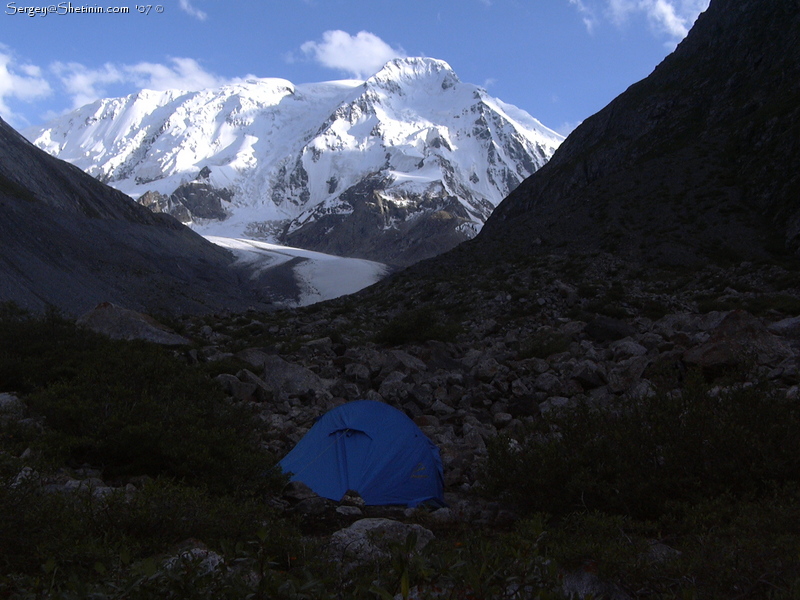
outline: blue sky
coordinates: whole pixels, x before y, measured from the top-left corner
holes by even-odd
[[[41,124],[49,118],[100,97],[121,96],[145,87],[153,89],[200,89],[251,76],[285,78],[297,84],[371,75],[387,60],[397,56],[426,56],[446,60],[462,80],[484,86],[493,96],[524,109],[546,125],[565,133],[606,104],[630,85],[646,76],[680,41],[709,0],[282,0],[162,0],[162,4],[137,4],[123,0],[56,2],[0,0],[0,115],[17,128]],[[86,7],[128,9],[127,13],[68,12]]]

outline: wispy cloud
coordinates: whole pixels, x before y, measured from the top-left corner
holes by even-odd
[[[7,101],[13,99],[19,101],[28,102],[48,96],[52,93],[52,88],[48,82],[43,76],[42,70],[37,66],[19,62],[7,47],[0,43],[0,115],[14,126],[23,126],[27,124],[24,118],[12,110]]]
[[[50,71],[57,77],[64,89],[71,99],[72,109],[89,103],[101,97],[105,97],[108,85],[122,82],[125,77],[123,70],[109,63],[99,68],[93,69],[79,63],[73,62],[66,63],[56,62],[50,66]]]
[[[625,26],[631,18],[637,15],[644,15],[649,23],[651,29],[656,35],[669,37],[672,42],[676,42],[685,37],[698,15],[709,6],[709,0],[567,0],[570,4],[576,7],[590,34],[603,16],[617,27]]]
[[[136,86],[156,90],[177,89],[193,91],[219,86],[234,80],[229,80],[217,76],[205,70],[196,60],[189,58],[171,58],[171,65],[144,62],[125,67],[125,71]]]
[[[195,59],[183,57],[170,57],[162,63],[142,62],[131,64],[107,62],[101,65],[88,65],[77,62],[53,62],[45,67],[27,63],[19,59],[12,49],[0,43],[0,116],[14,126],[20,129],[31,124],[22,114],[14,111],[12,105],[32,104],[47,97],[55,97],[58,101],[40,117],[48,119],[58,116],[58,111],[71,110],[105,97],[126,95],[142,89],[196,91],[258,78],[249,74],[243,77],[230,78],[222,77],[207,70]]]
[[[161,90],[174,89],[193,91],[214,87],[241,80],[223,78],[207,71],[195,60],[190,58],[170,58],[167,64],[145,62],[129,65],[107,63],[98,68],[91,68],[79,63],[53,63],[49,70],[57,79],[71,100],[73,109],[109,95],[110,85],[119,84],[128,88]]]
[[[597,18],[593,9],[582,0],[569,0],[569,3],[576,7],[589,33],[592,34],[597,22]]]
[[[566,137],[580,125],[584,121],[568,121],[561,124],[561,126],[555,129],[557,132]]]
[[[207,15],[205,12],[194,7],[189,0],[179,0],[179,8],[191,16],[199,20],[204,21],[207,19]]]
[[[369,32],[362,31],[353,36],[342,30],[331,30],[323,33],[321,41],[306,41],[300,48],[304,55],[326,67],[343,71],[357,78],[365,78],[375,73],[389,60],[406,56],[405,50],[393,48],[377,36]]]

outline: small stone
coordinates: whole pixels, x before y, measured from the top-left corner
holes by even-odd
[[[499,428],[503,427],[509,423],[513,420],[513,416],[511,414],[504,412],[499,412],[494,414],[493,421],[495,426]]]
[[[357,516],[363,516],[363,511],[359,507],[355,506],[345,505],[341,505],[336,508],[336,513],[346,516],[350,517]]]

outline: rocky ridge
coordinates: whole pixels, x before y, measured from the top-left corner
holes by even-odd
[[[757,260],[776,253],[797,251],[797,201],[800,112],[800,60],[798,38],[800,7],[796,1],[765,3],[757,1],[715,0],[699,18],[687,37],[646,79],[638,82],[578,127],[545,167],[517,188],[494,213],[484,230],[483,241],[517,246],[521,252],[615,252],[632,260],[680,266],[715,261],[724,256],[740,260]]]
[[[266,307],[270,300],[269,293],[258,289],[250,282],[248,273],[233,268],[235,260],[232,254],[208,242],[169,216],[153,214],[117,190],[99,182],[72,165],[48,155],[31,144],[0,119],[0,205],[4,213],[0,226],[0,301],[13,301],[23,307],[39,311],[50,305],[71,315],[79,315],[100,302],[111,301],[135,309],[162,312],[201,312],[231,308]]]

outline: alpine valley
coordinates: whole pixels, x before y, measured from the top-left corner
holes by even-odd
[[[563,138],[520,109],[489,96],[483,88],[462,82],[446,62],[428,58],[394,59],[366,81],[350,80],[298,85],[282,79],[255,79],[197,92],[144,90],[126,97],[100,100],[71,112],[40,128],[23,132],[34,144],[118,189],[157,212],[168,212],[204,235],[247,238],[403,266],[437,255],[476,235],[492,211],[519,183],[546,163]]]
[[[521,125],[537,123],[458,80],[441,61],[396,61],[368,81],[300,86],[272,81],[241,83],[224,92],[143,94],[82,109],[34,139],[129,193],[149,194],[169,210],[185,209],[193,191],[217,192],[220,218],[185,215],[201,232],[229,233],[228,252],[163,214],[155,214],[76,167],[46,154],[0,123],[0,302],[0,327],[0,598],[371,600],[382,599],[590,600],[798,600],[800,593],[800,0],[711,0],[684,40],[653,72],[576,128],[546,163],[505,198],[475,237],[350,295],[287,310],[276,306],[305,294],[291,270],[312,282],[327,268],[313,251],[275,250],[266,239],[314,240],[329,250],[348,237],[363,238],[360,253],[395,251],[395,263],[424,255],[423,231],[465,236],[479,228],[496,197],[559,142],[556,135],[537,147]],[[361,400],[380,401],[405,413],[440,451],[446,508],[369,505],[358,481],[334,499],[273,469],[330,410]],[[268,166],[258,150],[283,143],[278,129],[300,129]],[[326,448],[344,436],[366,445],[365,433],[345,424]],[[263,107],[244,103],[244,90],[261,90]],[[82,304],[108,301],[73,322]],[[429,477],[422,462],[407,478]],[[265,240],[229,241],[247,232]],[[336,181],[316,169],[333,164]],[[271,191],[252,197],[261,181]]]

